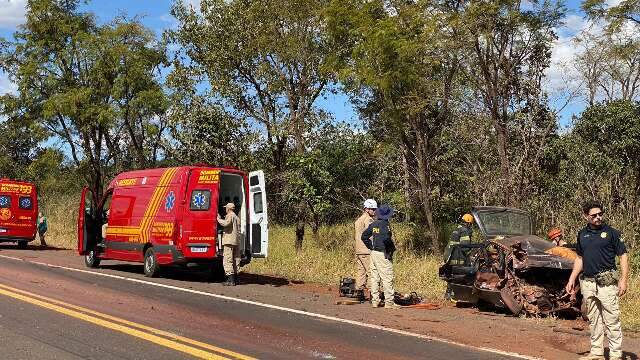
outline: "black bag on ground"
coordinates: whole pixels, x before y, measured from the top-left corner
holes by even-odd
[[[355,280],[356,279],[345,277],[340,280],[339,293],[340,297],[348,297],[353,298],[357,297],[356,291]]]

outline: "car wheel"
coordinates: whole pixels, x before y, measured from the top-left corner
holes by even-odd
[[[523,308],[522,304],[518,301],[512,292],[508,287],[503,287],[500,291],[501,298],[506,307],[511,311],[514,316],[518,316],[522,312]]]
[[[100,264],[101,259],[99,258],[98,257],[95,248],[86,253],[84,258],[85,264],[87,267],[92,268],[97,268]]]
[[[17,247],[20,249],[26,249],[28,245],[28,242],[26,241],[18,241],[17,243]]]
[[[144,257],[144,272],[145,276],[150,277],[157,277],[160,273],[160,267],[157,260],[154,249],[151,247],[146,250]]]

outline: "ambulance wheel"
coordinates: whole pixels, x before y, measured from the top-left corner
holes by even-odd
[[[146,250],[144,257],[144,272],[145,276],[150,277],[157,277],[160,273],[160,267],[157,260],[154,249],[151,247]]]
[[[97,257],[96,249],[92,249],[86,253],[84,257],[85,265],[90,268],[97,268],[100,264],[101,259]]]
[[[28,242],[26,241],[18,241],[17,243],[17,247],[20,249],[26,249],[28,245]]]

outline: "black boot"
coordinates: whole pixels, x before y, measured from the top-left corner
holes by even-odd
[[[235,275],[228,275],[226,281],[221,285],[226,286],[235,286],[236,284]]]
[[[232,275],[228,275],[227,274],[226,279],[222,284],[224,286],[228,286],[233,285],[232,279]]]
[[[237,274],[237,273],[233,275],[234,286],[237,285],[239,285],[239,276]]]

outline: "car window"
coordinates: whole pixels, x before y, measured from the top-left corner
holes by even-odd
[[[505,210],[501,210],[497,211],[486,211],[478,212],[478,216],[484,227],[488,236],[497,235],[527,235],[531,234],[531,221],[529,216],[525,213],[516,212]]]

